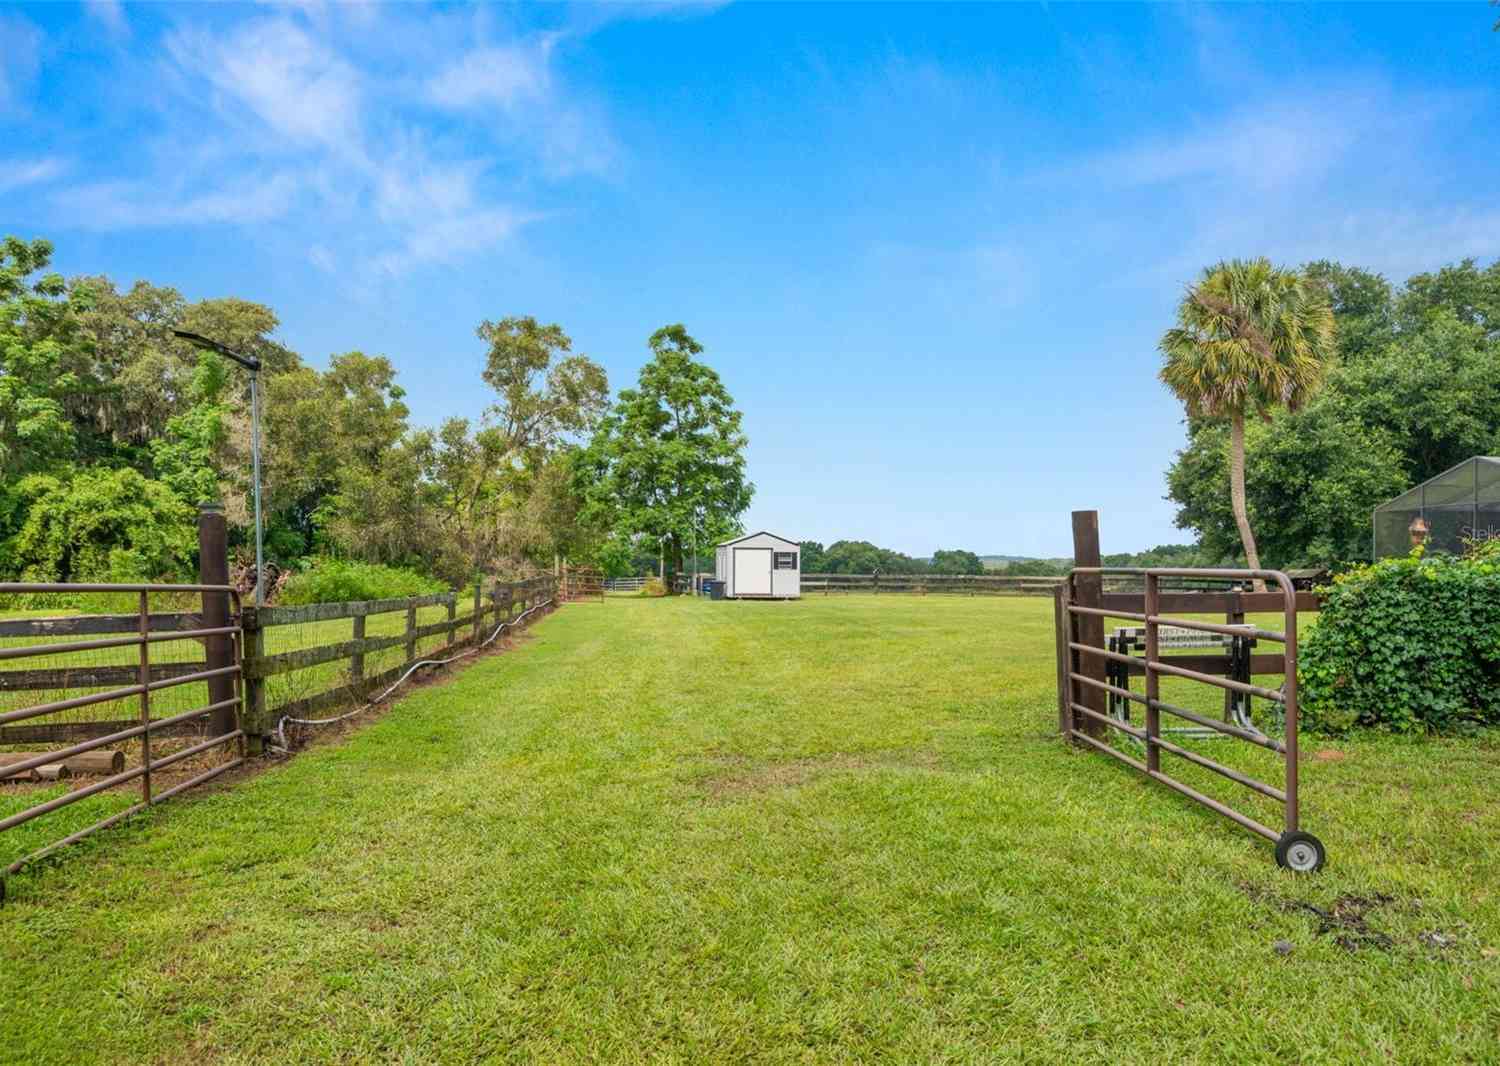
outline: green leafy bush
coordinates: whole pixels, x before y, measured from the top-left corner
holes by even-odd
[[[370,563],[320,557],[312,560],[308,567],[293,574],[287,581],[278,602],[291,605],[411,597],[446,591],[448,587],[441,582],[412,570]]]
[[[1360,725],[1405,733],[1454,731],[1476,723],[1500,724],[1500,542],[1491,542],[1465,557],[1411,555],[1356,568],[1338,577],[1326,591],[1326,605],[1301,646],[1299,676],[1302,721],[1311,729],[1337,733]]]
[[[667,596],[667,590],[665,585],[661,579],[652,577],[646,580],[640,588],[639,596],[651,598],[662,597]]]
[[[196,550],[195,511],[163,483],[148,479],[132,469],[98,468],[24,477],[14,488],[14,500],[24,518],[15,533],[0,543],[0,570],[30,582],[133,582],[183,579],[193,573],[192,560]]]

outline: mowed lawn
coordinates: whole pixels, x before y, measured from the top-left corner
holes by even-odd
[[[1329,846],[1330,868],[1302,879],[1277,870],[1268,844],[1100,755],[1068,750],[1056,737],[1050,600],[855,596],[784,603],[622,600],[566,607],[537,624],[523,645],[414,692],[363,731],[224,790],[175,804],[12,881],[0,918],[0,1060],[8,1062],[1128,1062],[1493,1062],[1500,1057],[1500,741],[1310,741],[1303,822]],[[1224,760],[1265,768],[1233,742],[1210,747]]]

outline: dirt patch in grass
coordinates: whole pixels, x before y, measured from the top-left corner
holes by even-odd
[[[833,773],[893,768],[937,769],[939,764],[936,754],[928,750],[905,749],[895,751],[860,753],[841,752],[781,761],[755,761],[742,756],[719,756],[715,759],[723,768],[701,779],[698,784],[711,802],[731,802],[770,792],[801,787],[816,779]]]
[[[1399,909],[1412,913],[1421,913],[1424,908],[1420,899],[1399,900],[1396,896],[1381,892],[1340,894],[1326,907],[1301,899],[1280,896],[1246,883],[1241,887],[1252,899],[1286,913],[1301,913],[1310,917],[1316,935],[1331,937],[1336,944],[1352,953],[1368,949],[1390,951],[1403,945],[1403,940],[1371,925],[1370,917],[1380,912]],[[1467,939],[1463,931],[1428,928],[1405,940],[1407,946],[1413,944],[1429,951],[1447,952]]]

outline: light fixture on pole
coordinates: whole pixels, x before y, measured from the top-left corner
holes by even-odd
[[[242,366],[250,372],[253,480],[256,566],[255,587],[255,602],[257,606],[263,606],[263,538],[261,476],[260,413],[258,379],[262,364],[258,357],[241,355],[219,342],[192,332],[173,329],[173,334],[199,348],[223,356]]]

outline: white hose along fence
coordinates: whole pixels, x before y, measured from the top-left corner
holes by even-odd
[[[254,737],[277,734],[279,721],[311,718],[327,708],[362,704],[382,688],[402,677],[419,661],[445,657],[460,648],[480,646],[495,627],[529,614],[532,607],[556,599],[558,579],[547,575],[523,581],[493,583],[464,590],[402,599],[294,606],[248,607],[243,610],[245,638],[246,732]]]

